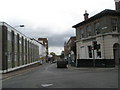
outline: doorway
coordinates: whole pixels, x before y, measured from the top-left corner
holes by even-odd
[[[115,62],[115,65],[120,65],[120,44],[116,43],[113,45],[113,50]]]

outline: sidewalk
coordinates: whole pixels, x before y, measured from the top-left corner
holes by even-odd
[[[21,74],[29,72],[36,69],[42,65],[38,64],[34,64],[36,65],[32,65],[21,69],[15,70],[17,71],[13,71],[3,74],[2,75],[2,80],[4,80],[8,78],[12,78],[14,76],[21,75]]]
[[[97,67],[93,68],[95,67],[76,67],[69,65],[68,64],[68,69],[73,70],[88,71],[105,71],[114,70],[118,70],[118,67],[111,67],[107,68]]]

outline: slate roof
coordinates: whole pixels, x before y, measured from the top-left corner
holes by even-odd
[[[77,24],[71,27],[76,28],[82,25],[86,24],[95,20],[104,16],[110,15],[111,16],[120,16],[120,10],[112,10],[106,9],[101,12],[86,20]]]

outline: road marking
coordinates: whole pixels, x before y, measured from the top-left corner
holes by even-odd
[[[41,84],[42,87],[48,87],[54,85],[52,84]]]

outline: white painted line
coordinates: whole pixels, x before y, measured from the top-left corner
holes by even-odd
[[[42,87],[48,87],[54,85],[52,84],[41,84]]]

